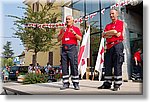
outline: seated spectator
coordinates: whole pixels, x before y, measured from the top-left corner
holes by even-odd
[[[2,73],[4,77],[4,82],[8,81],[9,75],[9,67],[7,65],[6,68],[3,69]]]
[[[32,73],[33,68],[33,64],[30,64],[28,68],[28,73]]]
[[[48,75],[50,68],[52,68],[52,67],[49,62],[48,62],[46,66],[45,67],[45,71]]]

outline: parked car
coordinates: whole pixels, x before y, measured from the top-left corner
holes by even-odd
[[[28,73],[28,66],[13,66],[10,68],[9,79],[13,80],[17,80],[18,76],[18,75],[22,74],[23,75],[27,73]]]
[[[25,78],[26,75],[19,75],[17,79],[17,82],[23,82]]]

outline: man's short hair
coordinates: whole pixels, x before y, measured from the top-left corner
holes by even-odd
[[[66,18],[69,16],[72,18],[73,21],[74,19],[72,15],[67,15]]]
[[[109,10],[114,10],[118,12],[119,11],[118,8],[114,8],[116,7],[112,8]]]

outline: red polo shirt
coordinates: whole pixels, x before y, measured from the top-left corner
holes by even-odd
[[[107,45],[106,43],[107,49],[108,49],[115,45],[116,43],[117,45],[117,41],[115,44],[111,45],[113,44],[109,44],[118,40],[121,41],[123,41],[123,21],[119,20],[116,20],[116,21],[106,25],[105,30],[103,31],[116,30],[117,32],[121,32],[121,35],[118,37],[114,35],[110,38],[106,38]]]
[[[137,61],[141,62],[141,58],[140,53],[138,50],[136,53],[135,51],[134,58],[135,58],[136,56],[137,60]],[[134,59],[134,60],[135,60],[136,59]]]
[[[67,27],[66,31],[65,32],[63,37],[62,38],[62,44],[76,44],[77,46],[77,39],[73,33],[71,31],[70,33],[70,28],[71,28],[75,31],[77,35],[82,36],[82,35],[79,28],[72,25],[72,26]],[[63,28],[60,32],[60,34],[58,36],[61,34],[62,34]]]

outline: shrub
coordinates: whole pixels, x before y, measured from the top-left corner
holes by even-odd
[[[29,73],[28,74],[27,73],[23,82],[23,84],[29,84],[42,83],[46,83],[48,79],[48,75],[44,74],[43,74]]]
[[[56,73],[55,76],[56,81],[57,80],[61,80],[62,76],[62,74],[60,73]]]

